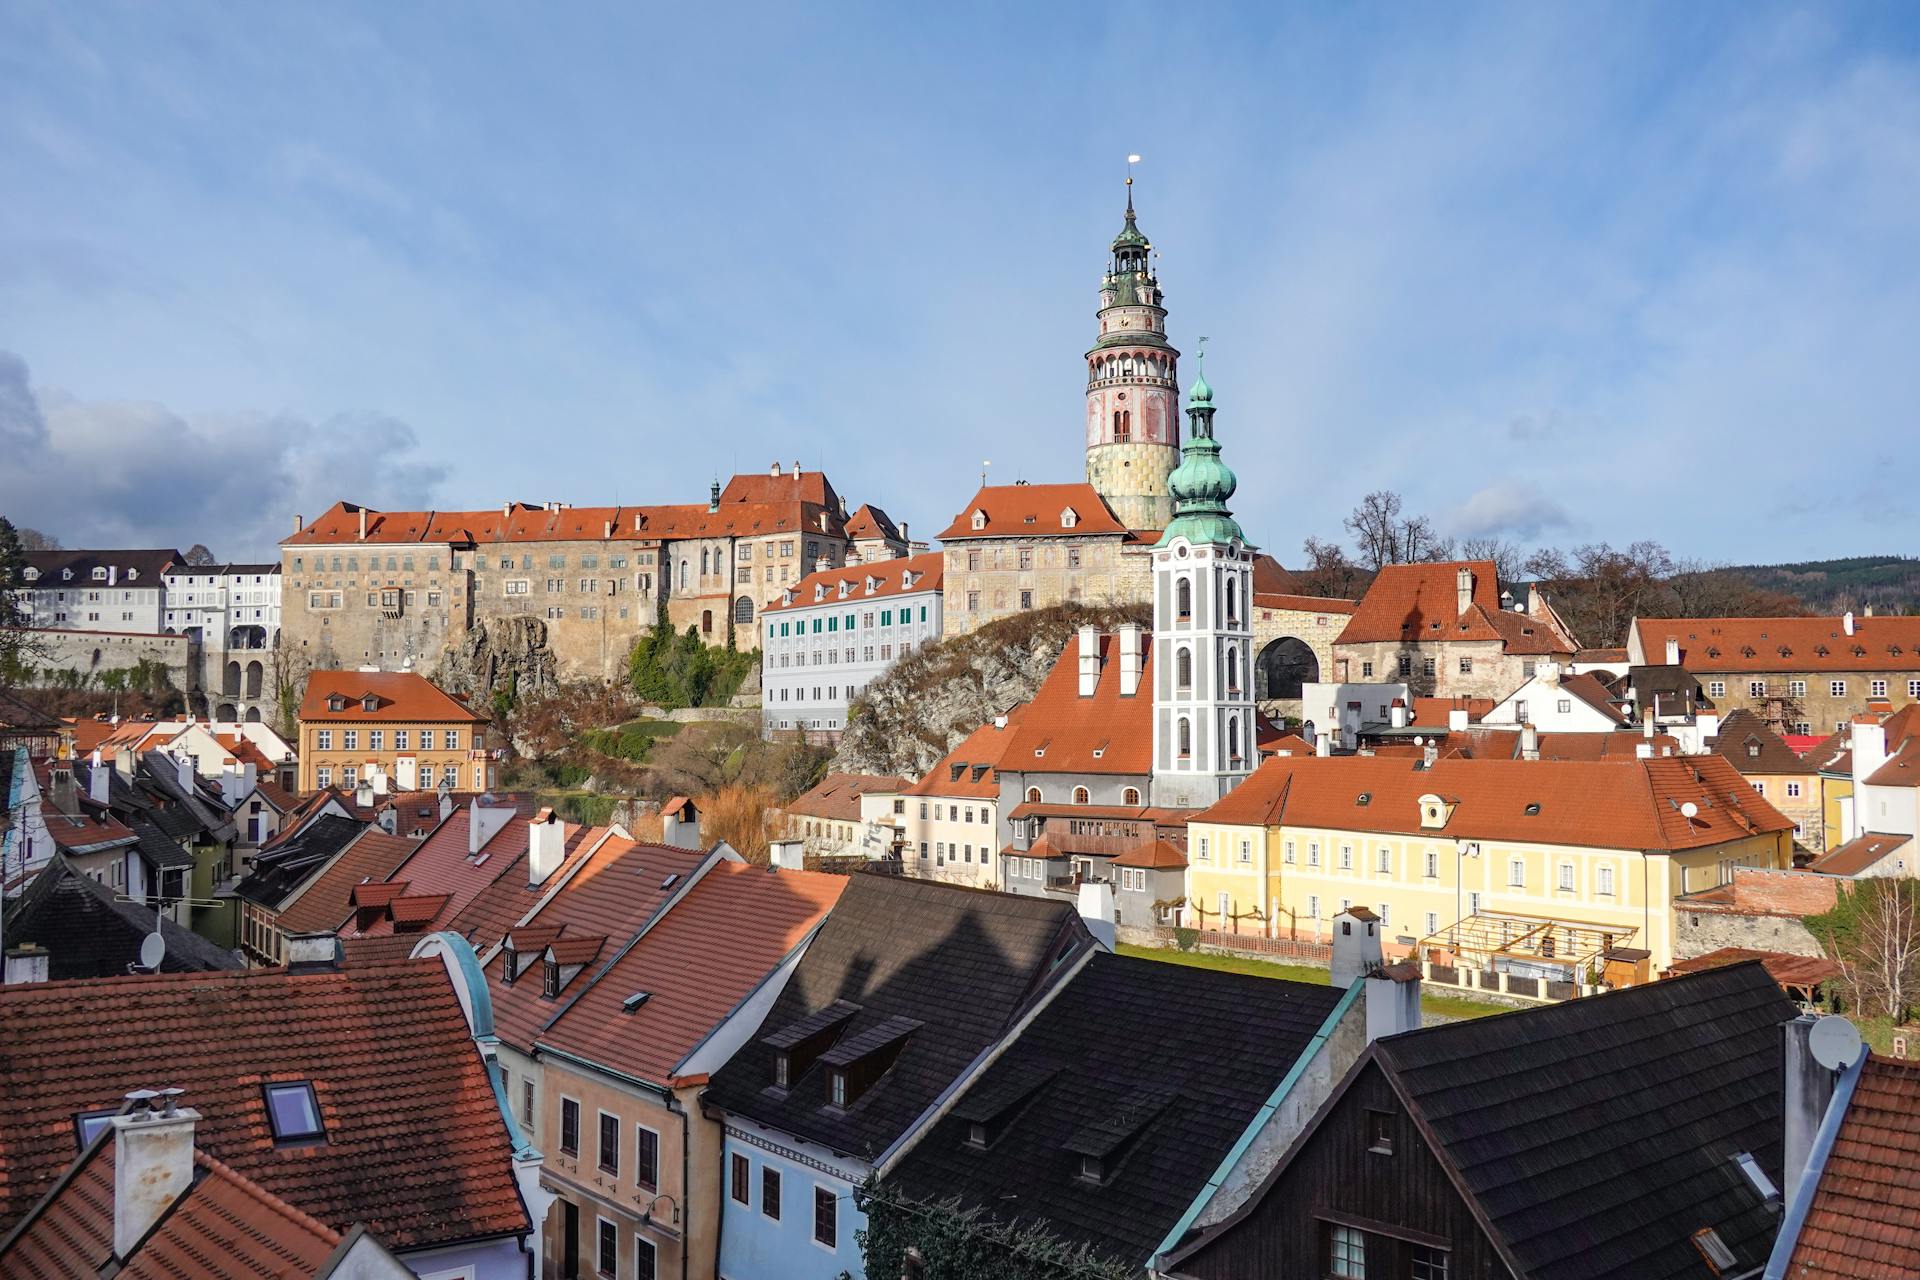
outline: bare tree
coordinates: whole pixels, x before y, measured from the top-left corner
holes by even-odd
[[[1641,540],[1622,550],[1605,543],[1583,545],[1566,554],[1554,549],[1540,549],[1526,562],[1525,570],[1548,587],[1557,611],[1582,643],[1596,648],[1623,645],[1630,621],[1637,615],[1657,615],[1666,596],[1666,580],[1672,576],[1673,562],[1661,544]]]
[[[196,544],[184,554],[185,563],[190,566],[198,567],[217,566],[220,562],[205,544]]]
[[[58,538],[33,528],[23,526],[16,528],[22,550],[29,551],[49,551],[62,549],[62,545]]]
[[[1310,535],[1302,545],[1307,561],[1307,567],[1294,575],[1303,594],[1346,599],[1356,598],[1364,583],[1366,574],[1337,543],[1327,542]]]
[[[1375,571],[1387,564],[1451,559],[1453,542],[1438,536],[1428,516],[1407,516],[1401,496],[1391,491],[1380,490],[1369,493],[1343,522],[1343,526],[1353,538],[1362,567]]]
[[[1920,989],[1920,883],[1907,879],[1877,878],[1857,881],[1842,891],[1842,898],[1833,911],[1810,922],[1831,957],[1842,969],[1841,979],[1859,1009],[1871,1015],[1902,1019]]]
[[[1483,536],[1462,540],[1459,551],[1460,558],[1468,560],[1485,560],[1494,562],[1497,577],[1503,584],[1519,581],[1524,575],[1528,556],[1518,545],[1496,536]]]

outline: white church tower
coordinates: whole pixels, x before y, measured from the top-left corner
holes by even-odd
[[[1258,763],[1252,672],[1252,569],[1254,552],[1226,505],[1238,485],[1213,436],[1212,391],[1200,371],[1191,390],[1188,404],[1189,430],[1182,461],[1168,479],[1176,513],[1153,550],[1154,596],[1154,770],[1151,801],[1158,807],[1195,808],[1210,805],[1247,777]]]

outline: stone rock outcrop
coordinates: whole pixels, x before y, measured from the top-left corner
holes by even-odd
[[[971,633],[938,641],[899,661],[871,683],[855,703],[830,769],[841,772],[919,777],[971,731],[1033,696],[1081,625],[1090,624],[1108,632],[1124,622],[1150,623],[1150,609],[1146,605],[1101,607],[1065,604],[1001,618]]]
[[[558,686],[557,660],[548,645],[545,620],[526,616],[490,619],[479,623],[444,651],[436,680],[444,690],[483,708],[494,689],[510,685],[521,698],[550,692]]]

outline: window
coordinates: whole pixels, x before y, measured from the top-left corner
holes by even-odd
[[[1764,781],[1756,780],[1751,783],[1755,792],[1764,797],[1766,793],[1766,785]]]
[[[1438,878],[1438,853],[1430,849],[1425,855],[1425,875],[1429,878]]]
[[[267,1085],[265,1091],[269,1119],[275,1140],[279,1142],[304,1141],[324,1137],[324,1130],[311,1083],[301,1082]]]
[[[1137,788],[1129,787],[1123,790],[1122,801],[1125,806],[1136,807],[1141,804],[1141,794]]]
[[[1296,860],[1295,855],[1295,846],[1293,840],[1289,840],[1284,843],[1283,852],[1283,863],[1290,865],[1294,864]]]
[[[1208,836],[1200,836],[1198,843],[1198,854],[1199,860],[1204,862],[1210,861]]]
[[[1362,675],[1363,679],[1371,678],[1374,673],[1374,664],[1370,661],[1363,661],[1362,666]]]
[[[1439,921],[1437,913],[1428,912],[1425,917],[1425,931],[1428,936],[1432,936],[1438,932],[1438,925]]]
[[[1750,680],[1749,685],[1749,696],[1755,698],[1762,698],[1766,697],[1767,684],[1765,680]]]
[[[1243,838],[1239,843],[1239,859],[1240,863],[1245,864],[1250,863],[1250,841]]]
[[[1597,869],[1596,888],[1596,893],[1601,896],[1612,896],[1614,891],[1614,872],[1612,867],[1604,866]]]
[[[779,1221],[781,1217],[781,1175],[779,1170],[770,1165],[763,1165],[761,1172],[761,1211],[764,1216],[773,1221]]]
[[[1462,674],[1471,674],[1472,670],[1472,658],[1468,656],[1461,656],[1459,659],[1459,672]]]
[[[1432,657],[1427,657],[1423,659],[1422,667],[1423,675],[1427,677],[1433,677],[1436,673],[1436,659]]]
[[[384,750],[384,730],[369,730],[368,735],[368,747],[370,751],[378,752]]]
[[[1408,1245],[1409,1280],[1449,1280],[1449,1255],[1445,1250],[1428,1246]]]
[[[535,1101],[535,1086],[533,1078],[530,1076],[523,1079],[522,1090],[521,1123],[531,1138],[534,1125]]]
[[[1086,787],[1082,786],[1080,787],[1075,787],[1072,794],[1073,803],[1077,805],[1085,805],[1090,803],[1090,793]]]
[[[744,1205],[750,1203],[750,1187],[749,1183],[750,1167],[748,1159],[744,1154],[733,1153],[730,1162],[730,1196],[736,1202]]]
[[[1307,866],[1312,867],[1320,867],[1320,848],[1317,841],[1310,841],[1308,845],[1308,859]]]
[[[323,751],[329,751],[333,749],[332,740],[332,731],[323,729],[316,732],[316,749]]]
[[[1340,869],[1349,870],[1353,869],[1353,850],[1351,845],[1343,844],[1340,846],[1339,863]]]
[[[1318,895],[1309,895],[1308,902],[1308,914],[1311,919],[1318,920],[1320,917],[1320,900]]]
[[[79,1148],[84,1151],[101,1131],[109,1127],[117,1110],[106,1109],[81,1113],[74,1119],[75,1130]]]
[[[600,1273],[607,1276],[614,1276],[617,1266],[617,1224],[600,1217],[597,1221],[597,1249],[596,1264]]]
[[[460,746],[460,732],[456,730],[446,730],[443,737],[444,749],[449,750],[458,750]],[[426,740],[426,735],[431,731],[423,731],[423,745]]]
[[[1391,850],[1385,846],[1380,846],[1377,851],[1377,871],[1381,873],[1391,873]]]
[[[1709,696],[1716,698],[1724,696],[1726,689],[1725,681],[1715,680],[1709,682],[1708,687]]]
[[[1326,1253],[1327,1257],[1326,1274],[1336,1280],[1364,1280],[1366,1273],[1365,1250],[1365,1235],[1357,1229],[1329,1223]]]
[[[1846,680],[1837,679],[1830,682],[1830,695],[1836,697],[1843,697],[1846,693]]]
[[[1884,679],[1875,679],[1870,682],[1870,696],[1877,697],[1886,697],[1889,683]]]
[[[1786,790],[1786,794],[1788,798],[1797,799],[1802,797],[1802,784],[1794,781],[1789,781],[1785,784]]]
[[[642,1126],[636,1126],[636,1145],[635,1180],[637,1185],[654,1191],[658,1186],[659,1138],[657,1132]]]
[[[573,1099],[563,1097],[561,1107],[561,1131],[559,1145],[563,1154],[578,1156],[579,1145],[580,1103]]]
[[[396,751],[406,751],[410,749],[410,738],[409,731],[405,729],[395,729],[394,734],[394,746]]]
[[[837,1196],[830,1188],[816,1186],[814,1190],[814,1211],[813,1238],[815,1242],[829,1249],[837,1249]]]
[[[1525,865],[1523,861],[1518,859],[1512,859],[1509,864],[1509,870],[1508,883],[1510,887],[1524,887],[1525,881]]]
[[[1907,686],[1908,696],[1916,700],[1920,700],[1920,679],[1909,679]]]
[[[1562,862],[1558,867],[1558,886],[1561,891],[1572,892],[1576,889],[1575,870],[1573,863]]]
[[[354,730],[344,730],[342,736],[344,749],[349,751],[358,750],[358,732]]]
[[[1793,679],[1788,682],[1788,688],[1789,696],[1796,698],[1804,697],[1807,692],[1807,682],[1803,679]]]
[[[1369,1109],[1366,1114],[1368,1147],[1369,1153],[1386,1154],[1393,1154],[1393,1115],[1389,1112]]]
[[[657,1261],[657,1250],[654,1244],[643,1236],[635,1235],[635,1263],[634,1272],[635,1280],[657,1280],[658,1272]]]

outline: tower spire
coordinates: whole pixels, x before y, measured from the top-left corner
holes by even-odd
[[[1188,405],[1189,431],[1181,462],[1167,479],[1174,502],[1174,518],[1166,528],[1159,545],[1166,545],[1179,535],[1194,544],[1246,543],[1244,532],[1232,516],[1226,502],[1237,489],[1237,476],[1220,458],[1221,448],[1214,436],[1213,390],[1203,377],[1204,345],[1206,338],[1200,338],[1195,363],[1201,367],[1190,390]]]

